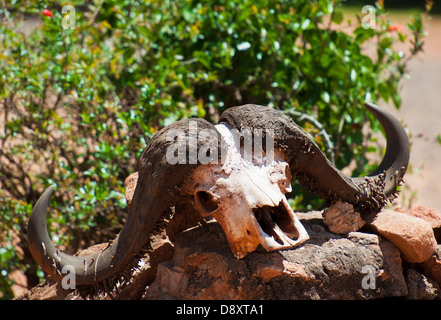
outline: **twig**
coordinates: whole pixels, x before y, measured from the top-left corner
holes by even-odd
[[[90,26],[94,23],[95,23],[97,17],[102,7],[104,0],[101,0],[98,4],[93,13],[90,20],[89,19],[88,25]]]
[[[1,2],[3,10],[4,16],[8,23],[10,24],[12,23],[12,19],[10,17],[9,11],[8,11],[4,0],[1,0]]]

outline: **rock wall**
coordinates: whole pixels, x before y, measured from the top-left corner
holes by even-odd
[[[151,299],[366,299],[408,295],[408,291],[401,263],[400,252],[394,245],[376,235],[358,232],[352,232],[345,237],[329,233],[320,221],[321,213],[311,213],[300,217],[311,238],[305,245],[295,249],[269,253],[262,251],[252,253],[240,260],[234,258],[229,249],[220,227],[217,223],[210,223],[205,227],[199,227],[182,233],[177,240],[173,259],[159,266],[156,279],[148,289],[146,298]]]
[[[134,279],[116,292],[94,296],[99,299],[212,299],[371,299],[394,297],[409,299],[441,299],[441,247],[435,237],[440,234],[441,216],[436,210],[420,208],[413,211],[385,211],[360,221],[361,217],[354,218],[350,208],[344,205],[341,214],[334,212],[330,214],[319,212],[297,213],[311,238],[303,245],[294,249],[268,253],[261,248],[242,259],[236,259],[232,254],[220,225],[215,220],[178,234],[173,247],[164,235],[160,235],[154,245],[156,249],[150,257],[144,257],[144,265],[132,275]],[[48,280],[21,298],[24,299],[81,299],[77,292],[60,289],[60,285]],[[336,222],[336,218],[344,221],[346,215],[351,221]],[[330,226],[342,225],[340,231]]]

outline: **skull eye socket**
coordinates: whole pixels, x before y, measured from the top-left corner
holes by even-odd
[[[213,213],[218,208],[218,204],[215,200],[213,195],[207,192],[203,191],[198,191],[195,196],[196,202],[196,204],[205,216]]]

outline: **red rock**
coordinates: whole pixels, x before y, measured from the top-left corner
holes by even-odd
[[[272,279],[276,277],[282,276],[284,269],[283,261],[283,257],[276,253],[271,253],[267,254],[255,254],[260,263],[256,264],[256,266],[253,271],[253,276],[259,277],[259,278],[263,279],[265,283],[269,282]]]
[[[349,233],[347,238],[336,235],[322,228],[308,228],[322,221],[315,218],[308,221],[302,220],[310,231],[310,241],[301,247],[273,252],[266,252],[262,249],[251,253],[241,260],[233,256],[220,226],[217,222],[208,222],[203,226],[186,230],[178,235],[175,245],[175,252],[172,260],[159,265],[156,279],[150,284],[144,297],[148,299],[178,299],[182,300],[205,299],[237,299],[255,300],[259,299],[272,300],[301,299],[367,299],[404,296],[408,294],[402,267],[400,253],[396,246],[375,234],[356,232]],[[368,265],[375,276],[375,291],[371,288],[363,288],[363,282],[367,274],[363,270]]]
[[[398,212],[405,213],[406,213],[407,210],[403,208],[403,207],[399,205],[400,206],[395,207],[393,210]]]
[[[424,274],[432,278],[433,279],[441,286],[441,245],[438,245],[436,252],[429,259],[423,263],[421,265]]]
[[[339,234],[345,234],[351,232],[358,231],[365,223],[358,212],[354,211],[354,208],[352,204],[340,201],[338,201],[331,205],[327,210],[323,212],[323,222],[327,225],[329,230],[334,233]]]
[[[214,221],[207,222],[202,226],[188,229],[178,235],[173,247],[167,240],[164,233],[156,234],[152,244],[153,252],[143,254],[141,270],[132,272],[129,281],[112,292],[111,297],[100,290],[94,295],[93,299],[178,299],[183,300],[196,299],[289,300],[296,299],[373,299],[391,297],[403,297],[409,294],[403,273],[401,255],[397,247],[387,240],[375,234],[360,232],[351,232],[345,237],[333,234],[324,228],[320,212],[301,213],[302,221],[311,236],[307,243],[296,248],[274,252],[266,252],[261,248],[242,259],[238,259],[232,254],[225,236],[220,225]],[[43,286],[38,286],[19,298],[23,300],[44,299],[82,299],[75,290],[62,290],[60,282],[54,283],[48,279]],[[427,276],[428,281],[413,281],[417,285],[422,284],[428,288],[418,292],[429,292],[434,287]],[[369,284],[374,284],[375,288],[365,288],[363,284],[366,278],[375,276],[375,281],[370,280]],[[366,265],[370,271],[366,274]],[[90,253],[96,252],[96,247]],[[417,297],[426,298],[418,294]]]
[[[314,278],[307,275],[305,268],[301,264],[287,261],[282,256],[277,253],[268,253],[264,254],[256,253],[253,258],[255,259],[253,265],[252,276],[258,277],[264,280],[265,284],[275,277],[279,277],[285,274],[293,278],[298,278],[305,282],[310,280]]]
[[[440,288],[438,284],[432,279],[426,277],[425,275],[421,274],[413,269],[408,269],[406,280],[409,293],[406,299],[413,300],[433,300],[438,298],[440,294]]]
[[[430,223],[433,229],[440,228],[441,226],[441,212],[435,209],[429,207],[423,206],[418,206],[416,207],[406,211],[405,213],[409,214],[416,217],[424,220]]]
[[[388,210],[382,210],[373,217],[368,220],[369,225],[373,227],[381,236],[395,244],[400,250],[403,256],[403,259],[412,263],[420,263],[425,261],[432,256],[436,249],[437,245],[431,225],[427,221],[404,213]]]

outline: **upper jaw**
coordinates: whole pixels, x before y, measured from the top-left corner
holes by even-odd
[[[282,199],[278,206],[266,206],[258,207],[252,210],[251,217],[252,223],[256,231],[262,247],[268,251],[272,251],[291,248],[301,244],[309,239],[309,235],[285,199]]]
[[[278,205],[266,204],[268,203],[251,206],[252,210],[248,205],[238,206],[235,211],[234,219],[230,216],[226,215],[221,211],[216,212],[212,215],[221,225],[225,232],[230,247],[235,257],[239,259],[256,250],[259,244],[268,251],[272,251],[291,248],[305,242],[309,237],[307,232],[294,213],[287,202],[286,198],[282,197]]]

